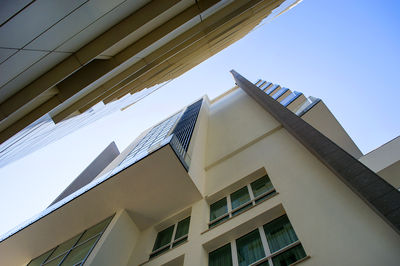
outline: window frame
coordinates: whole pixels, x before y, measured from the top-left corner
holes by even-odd
[[[207,253],[209,254],[227,245],[230,245],[232,260],[232,266],[239,266],[239,260],[237,246],[237,240],[257,230],[261,240],[262,246],[265,256],[262,258],[248,265],[249,266],[256,266],[266,262],[268,262],[269,266],[273,266],[274,265],[272,261],[273,258],[297,246],[301,245],[303,249],[306,256],[298,260],[291,265],[299,263],[311,257],[305,252],[305,251],[300,240],[299,239],[271,253],[270,248],[270,244],[269,244],[264,230],[264,226],[269,223],[284,216],[287,216],[287,214],[284,214],[263,225],[259,226],[255,229],[251,230],[245,234],[241,236],[236,238],[225,244],[220,246],[220,247]],[[290,224],[291,224],[290,220],[288,219]]]
[[[83,265],[86,261],[106,230],[109,226],[114,218],[115,214],[113,214],[88,228],[80,233],[69,239],[59,244],[53,248],[36,257],[32,259],[26,264],[27,266],[31,263],[36,259],[48,253],[48,255],[42,260],[44,261],[40,264],[44,266],[61,258],[60,262],[58,264],[60,265],[67,259],[71,252],[91,241],[94,239],[96,239],[92,245],[83,259],[74,265]],[[78,236],[80,236],[74,242],[72,246],[56,256],[48,260],[57,249],[60,245]],[[100,224],[107,220],[108,220],[103,229],[82,242],[79,242],[85,234],[87,232],[94,227]]]
[[[268,199],[272,196],[276,194],[276,190],[267,174],[266,174],[261,177],[256,179],[242,187],[227,195],[217,200],[211,204],[209,204],[209,210],[211,215],[211,205],[225,198],[227,203],[227,209],[228,209],[226,213],[212,220],[210,214],[209,217],[208,228],[211,229],[215,227],[225,221],[220,220],[228,220],[244,212],[254,206],[255,206]],[[232,208],[231,194],[232,194],[244,188],[247,187],[247,191],[250,197],[249,201],[233,209]],[[255,197],[252,189],[251,184],[265,177],[267,177],[272,186],[272,188]]]
[[[187,216],[173,224],[174,228],[172,233],[170,242],[169,243],[162,246],[157,249],[152,251],[149,256],[149,259],[152,259],[160,255],[161,255],[165,252],[178,246],[185,243],[187,239],[189,234],[190,222],[191,216]],[[177,230],[178,224],[183,221],[188,218],[189,218],[189,223],[188,232],[185,234],[176,239],[175,238]],[[155,240],[155,242],[157,238],[159,233],[167,229],[173,225],[171,225],[162,230],[157,232],[157,235]],[[186,239],[186,240],[183,239],[187,238]],[[178,243],[177,245],[175,244]],[[153,248],[154,250],[154,245]]]

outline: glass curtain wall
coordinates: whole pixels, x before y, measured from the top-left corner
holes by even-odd
[[[70,239],[62,243],[56,247],[34,259],[27,266],[35,266],[44,265],[48,266],[53,265],[83,265],[83,264],[98,241],[112,219],[112,216],[111,216],[81,233]]]

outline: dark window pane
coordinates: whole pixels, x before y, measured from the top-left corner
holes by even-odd
[[[226,198],[224,198],[210,205],[210,221],[214,220],[219,217],[227,213],[228,211],[227,206],[227,202]]]
[[[32,260],[28,265],[29,266],[38,266],[42,264],[51,253],[54,249],[53,249],[49,251]]]
[[[258,229],[256,229],[248,234],[236,240],[237,249],[239,265],[242,266],[248,265],[265,257],[265,253],[262,244]]]
[[[79,246],[76,246],[67,256],[63,262],[62,265],[74,265],[78,263],[83,261],[90,251],[96,242],[98,238],[99,237],[95,237]]]
[[[157,236],[153,249],[153,251],[154,251],[170,243],[171,242],[174,226],[174,224],[166,229],[158,233]]]
[[[255,198],[256,197],[259,196],[272,189],[273,189],[272,183],[268,177],[269,176],[265,176],[251,183],[251,187]]]
[[[88,229],[83,235],[77,244],[77,245],[84,242],[94,236],[100,233],[105,230],[106,226],[108,225],[112,218],[113,217],[110,217],[106,219]]]
[[[81,235],[80,233],[79,235],[78,235],[59,245],[47,260],[48,261],[54,258],[59,256],[59,255],[64,253],[73,247],[78,240]]]
[[[271,252],[272,253],[298,240],[298,239],[291,224],[286,215],[280,217],[265,225],[264,224],[264,229],[268,242]]]
[[[190,217],[188,217],[178,223],[177,228],[175,235],[175,240],[183,236],[188,234],[189,227],[190,221]]]
[[[291,264],[305,257],[306,257],[306,255],[302,245],[299,245],[286,251],[272,258],[273,264],[275,266],[286,266]]]
[[[231,248],[230,244],[228,244],[216,250],[209,253],[209,266],[231,266],[232,264],[232,259]]]
[[[242,205],[250,201],[250,197],[249,195],[247,186],[246,186],[231,194],[231,197],[232,209],[235,209]]]

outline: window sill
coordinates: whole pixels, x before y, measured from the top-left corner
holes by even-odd
[[[275,190],[275,193],[272,193],[258,202],[256,203],[258,204],[253,205],[239,213],[219,223],[214,226],[207,229],[201,233],[201,235],[206,233],[215,228],[233,219],[234,218],[239,216],[247,212],[255,207],[256,207],[265,201],[272,198],[280,193]]]
[[[142,266],[153,260],[162,256],[166,254],[170,251],[175,249],[181,246],[182,245],[186,244],[188,241],[188,239],[186,239],[186,240],[176,245],[162,253],[159,254],[151,258],[150,258],[146,261],[138,265],[141,266]]]
[[[302,263],[302,262],[307,260],[311,258],[311,256],[307,255],[307,256],[289,265],[290,266],[292,266]]]
[[[301,245],[301,243],[298,239],[297,241],[292,243],[273,253],[249,265],[252,266],[256,266],[264,264],[264,263],[269,261],[275,257],[299,245]],[[296,265],[310,258],[310,257],[311,256],[307,255],[303,258],[302,258],[295,262],[289,265],[290,266]]]

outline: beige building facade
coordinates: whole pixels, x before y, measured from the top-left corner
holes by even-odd
[[[400,236],[394,225],[388,222],[361,197],[338,177],[328,165],[322,162],[278,120],[241,88],[235,87],[214,100],[204,97],[146,131],[140,136],[89,184],[51,206],[38,217],[1,238],[0,247],[0,265],[10,265],[214,265],[398,265],[400,260]],[[322,102],[310,102],[306,111],[306,97],[298,95],[289,103],[282,101],[293,92],[280,92],[286,96],[276,99],[282,105],[319,130],[357,161],[367,162],[351,139]],[[394,166],[397,160],[384,158],[373,171],[383,173],[385,165]],[[258,89],[266,93],[274,84],[265,87],[258,81]]]

